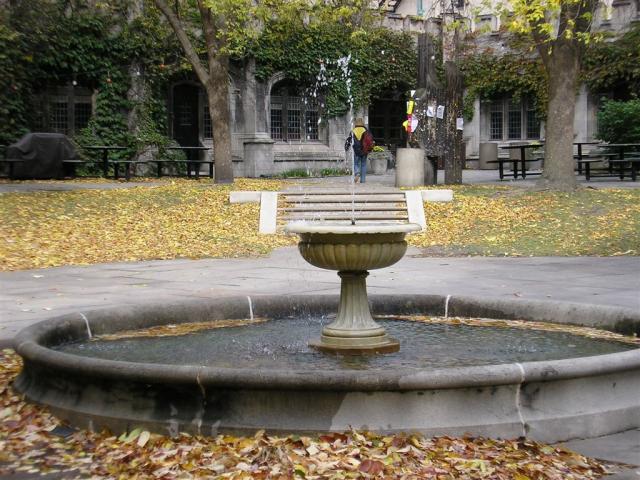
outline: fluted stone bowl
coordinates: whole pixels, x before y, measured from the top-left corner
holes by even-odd
[[[369,270],[383,268],[394,264],[404,256],[407,248],[405,236],[409,233],[421,230],[420,224],[407,224],[361,223],[354,225],[323,223],[301,222],[290,224],[285,228],[286,232],[299,234],[300,240],[298,244],[299,251],[306,261],[317,267],[337,271],[341,281],[340,303],[335,321],[323,328],[321,338],[310,341],[309,345],[321,351],[353,355],[391,353],[399,350],[400,346],[399,342],[387,334],[384,328],[374,321],[370,311],[366,288],[366,279]]]
[[[419,231],[421,227],[416,224],[367,224],[345,225],[321,223],[317,224],[301,222],[288,224],[285,231],[298,234],[300,238],[298,246],[300,253],[307,262],[319,268],[341,271],[365,271],[387,267],[396,263],[404,256],[407,248],[405,237],[408,233]]]

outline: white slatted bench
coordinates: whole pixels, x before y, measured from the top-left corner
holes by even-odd
[[[391,188],[381,189],[356,188],[352,190],[344,188],[306,188],[302,190],[289,190],[281,192],[230,192],[230,203],[261,202],[259,232],[265,234],[273,234],[281,230],[287,223],[301,221],[307,222],[322,221],[340,224],[377,223],[415,223],[426,229],[426,221],[423,205],[423,201],[451,201],[453,197],[452,190],[411,190],[403,191]]]

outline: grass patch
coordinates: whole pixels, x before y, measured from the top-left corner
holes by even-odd
[[[640,189],[611,189],[605,190],[583,189],[570,193],[525,190],[506,187],[473,186],[456,188],[454,201],[450,203],[424,203],[429,225],[427,231],[410,237],[409,242],[415,246],[426,247],[426,253],[461,255],[558,256],[581,255],[603,256],[640,254]]]
[[[258,234],[259,204],[229,204],[228,197],[230,190],[278,190],[286,181],[238,179],[233,185],[216,185],[207,180],[176,181],[159,186],[147,186],[128,189],[14,193],[0,194],[0,270],[14,270],[68,265],[156,259],[257,256],[267,254],[274,248],[297,243],[295,237]],[[586,255],[640,255],[640,189],[598,190],[584,189],[571,193],[537,192],[503,186],[455,186],[454,201],[449,203],[424,203],[429,226],[426,231],[409,237],[409,244],[423,248],[426,255],[507,255],[511,256]]]

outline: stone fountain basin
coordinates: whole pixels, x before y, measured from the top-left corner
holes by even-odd
[[[358,223],[354,225],[341,224],[301,222],[288,223],[285,230],[290,233],[297,233],[300,238],[298,249],[305,260],[316,267],[333,270],[344,271],[363,271],[382,268],[395,264],[404,256],[408,245],[404,239],[407,234],[421,230],[420,225],[409,223],[404,224]]]
[[[550,442],[608,434],[640,427],[640,348],[620,353],[560,360],[423,370],[397,368],[390,371],[322,371],[222,368],[187,365],[182,366],[115,361],[78,356],[54,350],[53,346],[88,338],[88,326],[94,335],[175,323],[248,318],[252,310],[257,317],[280,317],[288,315],[327,314],[336,310],[338,296],[262,296],[251,298],[237,297],[155,305],[126,306],[65,315],[33,325],[18,333],[14,345],[26,364],[14,386],[30,400],[49,406],[56,414],[79,427],[97,429],[105,427],[118,432],[140,427],[171,434],[186,431],[204,434],[223,432],[250,433],[262,428],[270,432],[299,432],[342,431],[352,427],[383,432],[420,431],[428,435],[465,434],[511,438],[525,435],[533,439]],[[373,314],[422,314],[460,316],[545,321],[596,326],[623,333],[640,332],[640,313],[627,309],[567,303],[421,295],[374,296],[370,298]]]

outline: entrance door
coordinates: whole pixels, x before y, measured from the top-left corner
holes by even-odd
[[[173,93],[173,136],[180,146],[199,146],[199,117],[198,113],[199,95],[199,88],[192,85],[175,85]],[[187,157],[189,159],[197,159],[197,152],[188,152]],[[196,154],[194,158],[192,154]]]
[[[381,99],[376,101],[370,106],[369,113],[369,128],[375,140],[378,145],[387,145],[393,150],[404,145],[406,139],[406,135],[401,124],[406,120],[406,102],[401,99]]]

